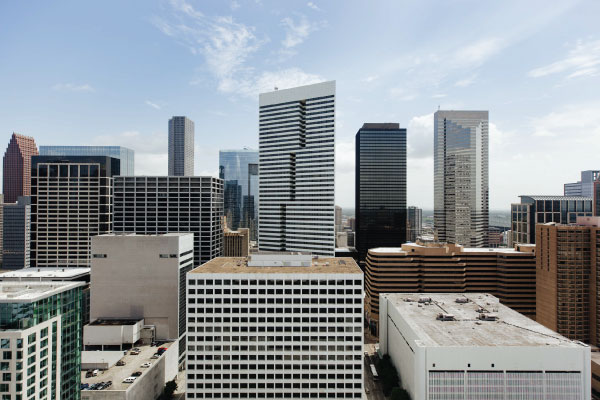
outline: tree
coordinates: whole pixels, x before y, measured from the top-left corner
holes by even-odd
[[[162,394],[161,395],[158,400],[167,400],[172,399],[174,393],[177,388],[177,384],[174,379],[173,381],[168,381],[165,385],[165,387]]]

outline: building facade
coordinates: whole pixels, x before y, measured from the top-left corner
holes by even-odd
[[[488,165],[488,111],[437,111],[434,115],[434,228],[439,241],[458,244],[470,247],[488,247],[489,208]]]
[[[19,196],[29,196],[31,193],[31,157],[39,154],[33,138],[13,133],[4,156],[3,163],[3,187],[4,201],[8,203],[12,203],[16,202]]]
[[[197,268],[188,274],[188,292],[189,322],[188,326],[187,399],[210,398],[361,398],[363,389],[363,317],[362,273],[352,258],[324,258],[314,259],[309,255],[253,255],[249,258],[217,258]]]
[[[23,399],[50,400],[55,399],[76,400],[80,399],[81,325],[81,283],[65,282],[0,282],[0,346],[3,352],[2,379],[0,386],[0,396],[9,399]]]
[[[335,248],[334,205],[335,179],[334,157],[335,151],[335,80],[311,85],[259,94],[259,249],[270,251],[298,251],[333,257]]]
[[[581,180],[577,182],[564,184],[564,196],[580,196],[592,198],[594,189],[594,182],[600,178],[600,170],[588,170],[584,171],[581,171]]]
[[[32,267],[90,267],[90,238],[97,235],[112,232],[113,214],[113,206],[112,183],[114,175],[119,175],[120,161],[112,157],[96,156],[33,156],[32,162],[31,231],[31,253],[30,262]]]
[[[169,120],[168,127],[168,176],[194,176],[194,122],[184,116],[174,116]]]
[[[124,177],[118,176],[114,182],[114,233],[158,234],[182,232],[194,232],[194,262],[198,265],[211,259],[222,255],[223,239],[222,219],[223,215],[223,181],[219,178],[194,176],[189,177],[167,176]]]
[[[120,175],[129,176],[135,175],[134,170],[134,150],[120,146],[40,146],[39,155],[48,156],[105,156],[115,158],[120,160]]]
[[[240,228],[236,231],[226,230],[224,233],[224,246],[223,257],[247,257],[249,254],[249,228]]]
[[[576,197],[562,196],[529,196],[521,195],[521,203],[515,203],[511,204],[511,232],[513,244],[519,243],[536,244],[536,225],[548,223],[552,222],[560,224],[566,224],[575,223],[578,217],[588,216],[592,216],[592,198],[575,196]]]
[[[517,246],[513,249],[462,248],[462,246],[449,244],[424,246],[416,244],[406,244],[399,248],[376,248],[369,251],[365,272],[366,309],[372,331],[377,333],[377,325],[380,314],[380,293],[433,293],[437,292],[450,293],[464,293],[485,292],[496,296],[505,305],[535,320],[536,304],[536,265],[535,246]]]
[[[407,241],[416,242],[422,232],[422,209],[414,206],[410,206],[407,210]]]
[[[370,248],[400,246],[406,241],[406,159],[407,137],[406,129],[402,128],[396,123],[365,123],[356,135],[355,153],[356,159],[355,170],[355,204],[356,220],[355,245],[361,264],[366,260],[367,253]]]
[[[2,255],[2,269],[18,269],[30,267],[31,206],[31,197],[27,196],[20,196],[16,203],[7,203],[2,206],[3,221],[2,226],[3,236]]]
[[[238,150],[221,150],[219,153],[219,176],[224,182],[224,213],[227,218],[227,223],[229,228],[234,231],[240,228],[249,228],[251,240],[256,240],[258,229],[257,225],[258,215],[258,171],[259,153],[255,150],[245,148]]]
[[[557,399],[588,400],[591,395],[591,363],[590,348],[584,344],[566,338],[499,303],[495,297],[488,294],[476,293],[465,295],[430,293],[419,295],[405,293],[381,294],[380,335],[379,350],[382,355],[388,354],[399,373],[402,384],[413,399],[441,400],[446,399]]]

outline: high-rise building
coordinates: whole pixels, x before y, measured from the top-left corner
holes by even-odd
[[[31,225],[31,198],[28,196],[22,196],[18,198],[17,203],[8,203],[3,205],[3,217],[2,232],[3,230],[2,265],[2,269],[18,269],[30,267],[30,247]]]
[[[34,138],[13,133],[10,141],[4,156],[3,165],[3,187],[4,201],[8,203],[12,203],[16,202],[19,196],[29,196],[31,193],[31,157],[39,154],[35,143]]]
[[[519,243],[536,244],[536,225],[553,222],[560,224],[565,224],[576,223],[577,217],[584,216],[592,216],[592,198],[576,196],[550,196],[520,195],[521,202],[511,204],[511,242],[514,244]]]
[[[82,328],[81,315],[81,287],[84,283],[76,282],[0,282],[0,342],[3,354],[1,393],[5,399],[76,400],[80,399],[80,374],[81,332]]]
[[[355,196],[356,228],[355,243],[361,265],[365,261],[369,248],[401,246],[406,240],[406,165],[407,131],[396,123],[365,123],[356,135]]]
[[[223,215],[223,181],[217,178],[194,176],[185,177],[173,176],[148,176],[126,177],[118,176],[114,182],[114,232],[121,233],[156,234],[183,232],[194,232],[194,261],[197,265],[222,255],[223,237],[222,219]]]
[[[594,188],[593,199],[593,215],[596,216],[600,216],[600,179],[596,181],[595,180],[593,190]]]
[[[470,247],[488,247],[489,206],[488,169],[488,111],[437,111],[434,116],[434,228],[439,241],[464,245]]]
[[[168,176],[194,176],[194,122],[184,116],[174,116],[169,120],[168,127],[169,132],[168,137]]]
[[[600,178],[600,170],[588,170],[584,171],[581,171],[581,180],[577,182],[564,184],[564,196],[574,197],[573,196],[593,197],[594,182]]]
[[[0,193],[0,265],[3,265],[3,243],[4,231],[3,227],[4,223],[4,195]]]
[[[33,156],[32,161],[31,232],[31,267],[90,267],[90,238],[97,235],[112,232],[113,216],[113,205],[112,186],[113,176],[120,174],[120,160],[111,157],[99,156]]]
[[[223,246],[223,257],[247,257],[249,254],[249,232],[248,228],[239,228],[238,230],[234,231],[226,229],[224,233]]]
[[[227,218],[228,227],[232,230],[236,230],[241,227],[250,229],[250,240],[256,240],[257,234],[258,200],[258,169],[259,155],[258,151],[247,148],[239,150],[221,150],[219,153],[219,176],[224,182],[224,213]]]
[[[458,293],[486,292],[498,297],[503,304],[531,318],[535,318],[536,304],[536,268],[535,246],[529,245],[516,246],[512,249],[464,248],[460,245],[448,244],[434,244],[427,246],[409,243],[399,248],[377,248],[369,250],[365,272],[366,308],[372,331],[376,333],[380,307],[379,301],[381,293],[435,292]]]
[[[56,156],[106,156],[116,158],[120,160],[120,175],[127,176],[134,176],[134,150],[120,146],[40,146],[39,155]]]
[[[422,209],[414,206],[410,206],[407,210],[407,241],[416,242],[418,237],[422,234]]]
[[[259,254],[244,258],[216,258],[188,273],[188,318],[187,399],[207,398],[362,398],[363,384],[363,274],[352,258],[313,258],[309,255]]]
[[[336,205],[335,208],[335,230],[336,234],[341,231],[342,231],[342,207]]]
[[[259,94],[259,250],[278,251],[299,251],[333,257],[335,252],[334,203],[335,181],[334,155],[335,141],[335,81],[321,83]]]
[[[573,340],[578,340],[596,346],[600,345],[600,319],[597,310],[600,310],[600,295],[597,279],[600,274],[600,217],[579,217],[575,225],[539,224],[536,227],[537,265],[536,272],[537,299],[536,304],[536,321],[557,332]]]
[[[186,273],[192,270],[194,265],[193,250],[193,233],[170,233],[160,235],[110,234],[92,237],[92,254],[91,281],[92,289],[90,320],[121,319],[144,319],[144,324],[155,326],[155,340],[178,340],[180,363],[185,362],[186,336]]]
[[[499,303],[497,298],[488,294],[476,293],[465,295],[430,293],[419,295],[407,293],[381,294],[381,312],[380,316],[381,332],[379,346],[380,355],[388,355],[398,371],[402,385],[413,399],[494,399],[499,400],[522,399],[591,399],[591,358],[589,346],[568,339]]]

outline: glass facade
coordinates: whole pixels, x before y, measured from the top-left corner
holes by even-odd
[[[239,150],[223,150],[219,152],[219,177],[224,180],[224,214],[227,219],[227,224],[230,229],[235,230],[239,228],[249,228],[251,240],[256,240],[257,228],[258,202],[258,166],[259,156],[258,151],[246,148]]]
[[[107,156],[119,159],[120,161],[120,174],[124,176],[134,176],[134,150],[120,146],[40,146],[40,155],[51,156]]]
[[[358,253],[359,261],[365,261],[368,249],[378,247],[400,247],[406,240],[406,160],[407,130],[399,128],[399,124],[387,123],[385,124],[364,124],[356,135],[356,184],[355,188],[356,226],[355,246]]]

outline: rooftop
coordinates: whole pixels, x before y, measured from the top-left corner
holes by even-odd
[[[397,309],[406,322],[419,338],[421,345],[432,347],[457,346],[471,347],[476,346],[486,347],[493,346],[543,346],[574,347],[587,346],[582,343],[570,340],[543,326],[523,315],[499,303],[498,299],[492,295],[481,293],[458,294],[422,293],[386,293],[382,295]],[[440,314],[445,315],[448,320],[438,320]],[[494,320],[480,320],[482,315]]]
[[[528,248],[525,252],[512,248],[466,248],[459,245],[438,243],[424,245],[415,243],[407,243],[399,247],[382,247],[369,249],[369,253],[380,255],[389,254],[407,255],[410,253],[419,254],[432,254],[439,255],[443,253],[448,255],[469,253],[470,254],[513,254],[530,253],[532,249]]]
[[[306,266],[248,266],[248,258],[244,257],[217,257],[189,272],[192,273],[207,273],[230,274],[272,273],[294,273],[298,274],[311,273],[319,273],[323,274],[338,273],[362,273],[355,261],[350,257],[326,258],[313,258],[309,256],[310,265]]]
[[[583,200],[592,201],[593,199],[589,197],[579,196],[565,196],[545,195],[520,195],[521,201],[523,201],[523,198],[530,198],[534,200]]]
[[[40,280],[56,278],[65,279],[73,278],[90,274],[90,268],[76,267],[59,268],[51,267],[45,267],[43,268],[26,268],[4,272],[0,274],[0,280],[19,280],[23,279],[28,280]]]
[[[122,236],[131,237],[176,237],[189,235],[193,235],[193,233],[185,232],[176,232],[157,234],[139,234],[131,232],[125,232],[123,233],[110,233],[98,235],[96,236],[103,237],[124,237]]]
[[[94,326],[110,326],[131,325],[135,325],[138,321],[139,323],[140,319],[97,319],[89,323],[89,325]]]
[[[2,281],[0,284],[0,303],[27,303],[37,301],[62,292],[73,289],[79,286],[84,286],[84,282],[42,282],[30,281],[24,282]]]

